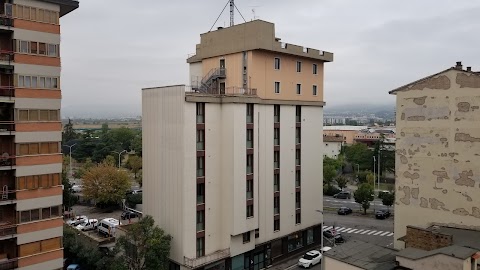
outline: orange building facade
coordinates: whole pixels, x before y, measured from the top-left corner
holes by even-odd
[[[68,0],[0,0],[0,188],[0,269],[63,269],[62,185],[61,122],[60,115],[61,97],[60,72],[61,68],[60,53],[60,18],[79,7],[78,1]]]

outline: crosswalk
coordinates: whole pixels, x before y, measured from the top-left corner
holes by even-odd
[[[394,233],[393,232],[385,231],[369,230],[363,229],[358,229],[343,227],[337,227],[335,228],[336,232],[352,234],[368,235],[377,236],[384,236],[389,237],[394,235]],[[334,227],[332,226],[323,226],[324,231],[325,230],[330,230]]]

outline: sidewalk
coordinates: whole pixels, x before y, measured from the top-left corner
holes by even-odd
[[[276,262],[270,267],[267,269],[272,270],[280,270],[291,269],[297,266],[298,261],[301,256],[307,252],[311,250],[320,250],[320,245],[316,245],[318,246],[314,246],[307,250],[303,250],[296,253],[291,254],[288,258],[284,258],[283,260]]]

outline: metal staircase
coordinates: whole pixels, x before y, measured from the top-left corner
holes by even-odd
[[[224,68],[214,68],[208,72],[206,76],[204,76],[200,82],[195,86],[194,87],[195,90],[201,93],[216,94],[218,91],[218,80],[221,79],[225,79],[226,77],[226,69]]]

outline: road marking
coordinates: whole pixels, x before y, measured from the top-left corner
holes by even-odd
[[[353,229],[346,232],[347,233],[354,233],[352,232],[357,231],[357,229]]]
[[[365,230],[360,230],[354,233],[357,233],[355,234],[363,232]]]
[[[373,230],[369,233],[367,234],[370,235],[378,231]]]
[[[348,228],[342,228],[338,229],[335,231],[340,232],[345,231],[350,229]]]
[[[330,230],[334,227],[332,226],[330,226],[325,229],[326,230]]]
[[[394,235],[394,233],[389,233],[391,234],[385,235],[389,237]]]
[[[323,226],[323,229],[325,229],[329,226]]]
[[[378,235],[384,232],[382,231],[379,231],[373,235]]]
[[[360,234],[364,234],[370,232],[370,230],[365,230],[365,231]]]
[[[391,232],[386,232],[382,234],[379,236],[384,236],[390,233]]]

